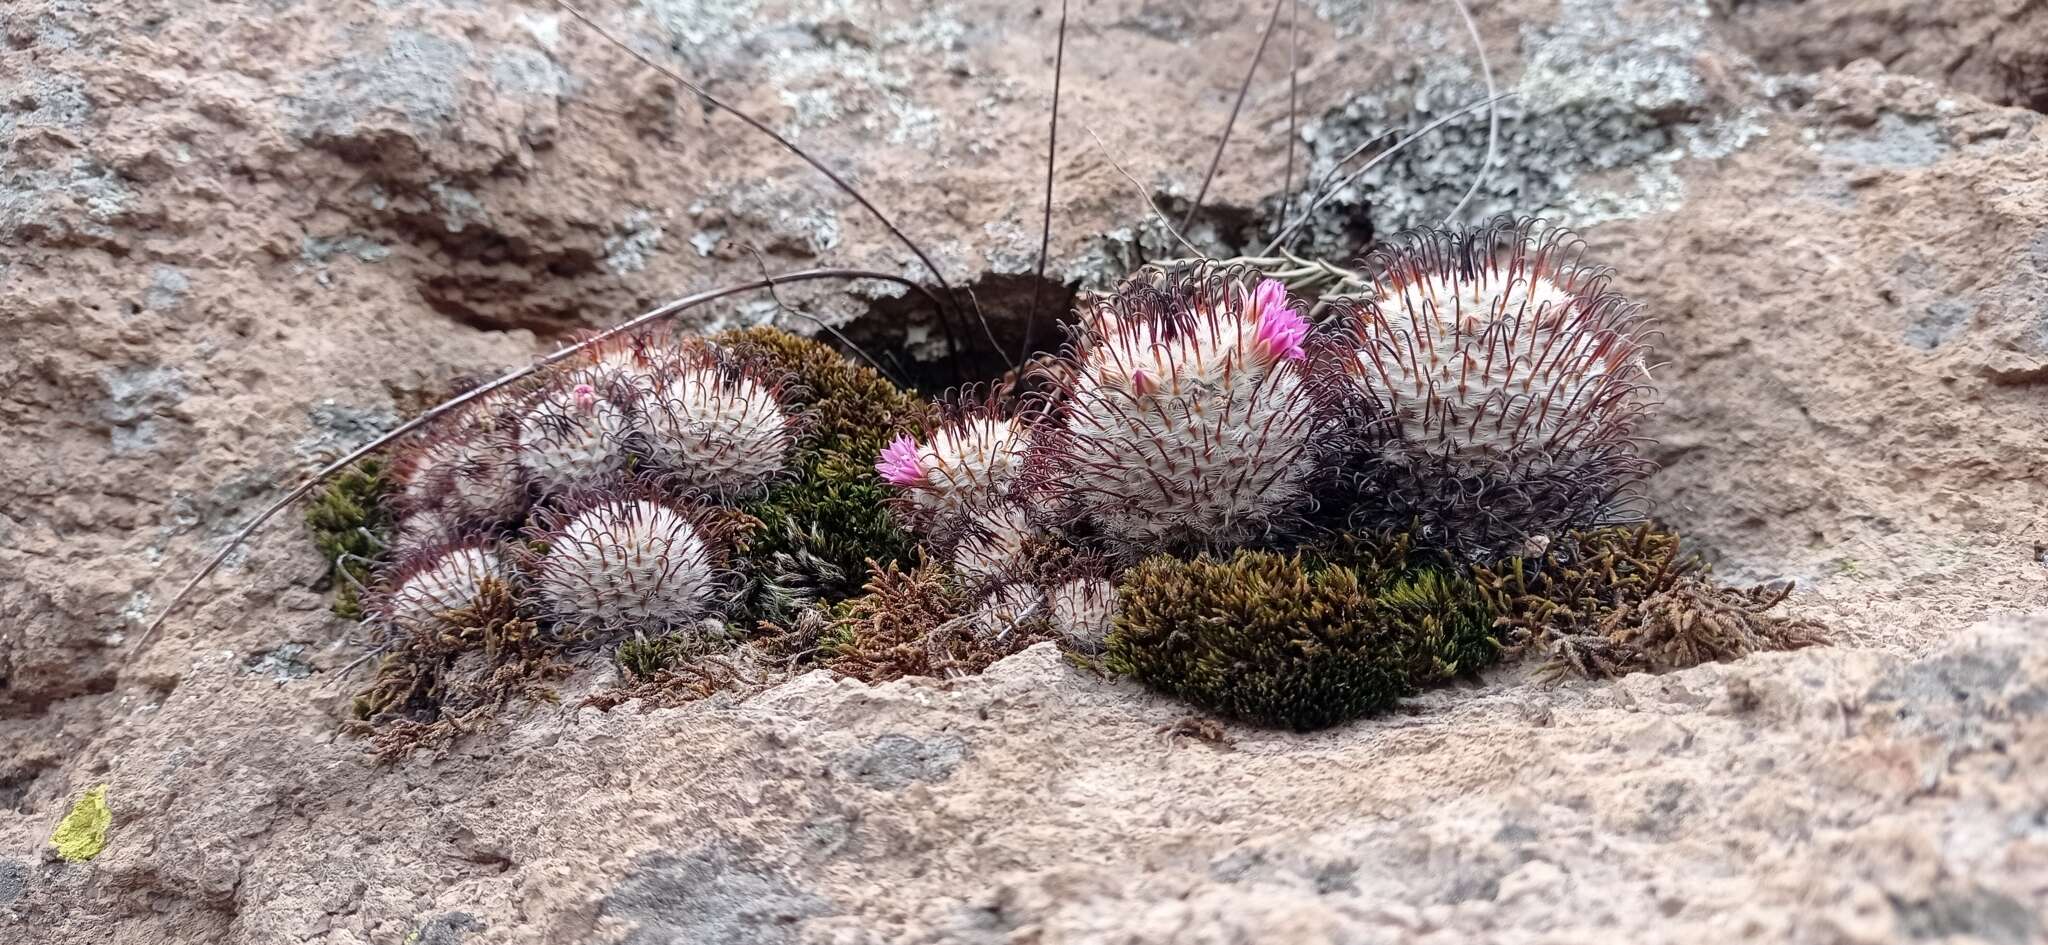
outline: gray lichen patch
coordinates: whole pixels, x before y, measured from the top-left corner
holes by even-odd
[[[1519,63],[1496,63],[1498,87],[1515,94],[1496,105],[1501,130],[1493,169],[1462,215],[1469,221],[1506,213],[1543,215],[1574,227],[1668,211],[1685,202],[1684,184],[1673,166],[1682,159],[1723,157],[1764,132],[1759,112],[1724,106],[1700,71],[1697,52],[1708,42],[1705,11],[1683,6],[1648,9],[1615,0],[1565,0],[1554,22],[1526,25],[1521,30]],[[1472,51],[1450,31],[1456,19],[1429,18],[1402,25],[1394,48],[1422,51],[1393,69],[1390,80],[1362,91],[1302,128],[1310,159],[1310,180],[1325,180],[1345,154],[1394,130],[1417,129],[1487,97]],[[1340,190],[1315,219],[1303,244],[1315,252],[1343,256],[1358,243],[1354,222],[1364,213],[1379,234],[1443,220],[1478,175],[1486,156],[1488,124],[1483,110],[1447,122]],[[1348,165],[1354,170],[1393,140],[1387,139]]]
[[[292,132],[307,140],[354,138],[362,125],[376,116],[393,116],[418,130],[442,126],[454,118],[461,100],[456,78],[472,59],[472,50],[466,43],[424,31],[398,30],[374,54],[347,58],[305,76],[299,93],[286,98],[283,105]]]
[[[1896,114],[1887,113],[1880,116],[1873,127],[1856,132],[1845,134],[1826,143],[1822,149],[1829,156],[1861,166],[1892,168],[1911,168],[1931,165],[1949,154],[1952,149],[1938,124],[1931,121],[1910,119]]]
[[[877,737],[861,749],[841,754],[833,763],[834,773],[880,791],[900,790],[915,782],[934,783],[948,779],[967,756],[966,742],[957,735],[943,734],[924,739],[900,733],[891,733]]]
[[[826,903],[721,838],[685,855],[656,852],[640,857],[622,882],[600,903],[600,915],[633,923],[633,929],[623,941],[628,945],[667,945],[681,941],[703,945],[742,945],[796,941],[795,923],[827,912]]]

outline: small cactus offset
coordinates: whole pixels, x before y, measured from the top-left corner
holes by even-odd
[[[407,632],[431,632],[451,625],[456,617],[474,607],[492,584],[509,584],[513,575],[502,553],[491,543],[453,541],[415,551],[400,562],[378,581],[385,590],[374,599],[372,610],[379,620]]]
[[[1351,431],[1361,453],[1355,504],[1375,526],[1417,526],[1424,541],[1479,557],[1510,551],[1524,541],[1596,522],[1611,513],[1617,496],[1648,471],[1635,433],[1648,407],[1649,333],[1636,305],[1609,289],[1606,271],[1583,263],[1569,233],[1524,221],[1465,231],[1418,231],[1369,260],[1377,276],[1354,310],[1353,352],[1345,362],[1355,406]]]

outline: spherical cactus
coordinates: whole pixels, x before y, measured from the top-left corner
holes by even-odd
[[[443,628],[478,603],[488,582],[509,581],[512,573],[497,550],[489,544],[442,543],[409,556],[379,582],[384,589],[373,605],[373,613],[390,624],[407,631],[430,632]]]
[[[1047,596],[1049,620],[1052,628],[1071,651],[1092,655],[1102,651],[1106,638],[1112,629],[1118,603],[1117,590],[1109,581],[1095,577],[1084,577],[1065,581],[1052,588]]]
[[[559,624],[607,633],[624,632],[652,633],[692,627],[712,609],[720,583],[725,541],[700,510],[665,502],[649,489],[625,488],[586,497],[537,514],[528,532],[539,549],[530,564],[532,592]]]
[[[625,469],[631,455],[634,420],[631,405],[615,385],[601,387],[575,373],[534,395],[520,421],[516,441],[518,465],[543,493],[555,494],[598,485]]]
[[[955,573],[972,584],[990,582],[1014,575],[1026,556],[1028,542],[1039,533],[1022,508],[1012,502],[999,505],[979,507],[965,513],[963,526],[952,545],[951,557]]]
[[[689,491],[729,500],[760,494],[786,468],[793,443],[793,424],[774,387],[720,361],[703,346],[656,348],[651,369],[644,375],[645,391],[639,402],[638,423],[651,461],[667,472],[668,478]]]
[[[1055,377],[1064,379],[1054,407],[1063,424],[1051,443],[1039,480],[1128,554],[1175,546],[1220,546],[1242,541],[1302,511],[1325,421],[1308,386],[1307,323],[1280,283],[1239,270],[1204,267],[1127,283],[1115,295],[1095,302]]]
[[[1410,234],[1404,245],[1374,255],[1375,283],[1356,312],[1356,350],[1348,365],[1360,403],[1358,432],[1368,458],[1362,500],[1396,526],[1419,520],[1425,539],[1472,553],[1493,553],[1531,537],[1595,520],[1621,489],[1641,477],[1648,465],[1639,457],[1634,430],[1647,411],[1648,349],[1639,307],[1609,290],[1606,271],[1580,263],[1577,244],[1563,230],[1505,223],[1466,232],[1427,231]]]
[[[1018,480],[1029,450],[1030,432],[1024,420],[1002,417],[993,404],[951,410],[953,415],[920,438],[902,435],[883,449],[875,470],[906,497],[906,515],[923,530],[944,532],[958,527],[970,516],[1005,500]]]

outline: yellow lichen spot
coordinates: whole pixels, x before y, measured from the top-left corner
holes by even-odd
[[[73,804],[69,812],[58,826],[50,841],[57,849],[58,854],[67,862],[82,862],[95,858],[104,848],[112,817],[106,801],[107,785],[102,784],[91,788]]]

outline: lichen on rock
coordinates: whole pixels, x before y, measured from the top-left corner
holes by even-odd
[[[49,840],[58,856],[68,862],[77,863],[91,860],[104,850],[112,820],[106,797],[109,785],[101,784],[89,789],[75,801]]]

